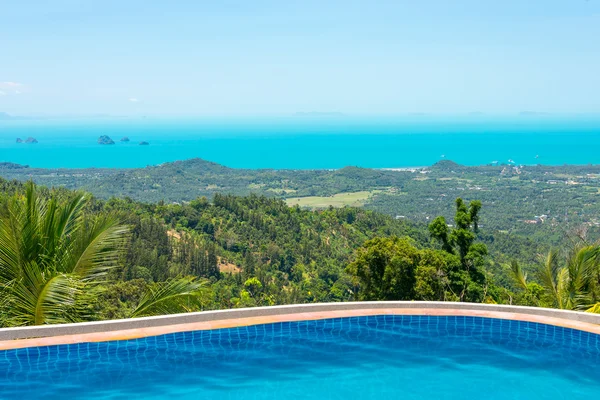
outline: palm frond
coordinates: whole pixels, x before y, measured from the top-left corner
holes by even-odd
[[[80,234],[70,255],[71,259],[67,262],[62,264],[68,273],[72,273],[81,277],[85,281],[92,281],[97,280],[103,276],[111,269],[117,266],[119,258],[124,250],[128,238],[129,228],[125,225],[121,225],[118,218],[112,215],[105,215],[94,220],[89,228],[88,227]]]
[[[540,270],[540,279],[547,291],[549,291],[552,297],[557,304],[560,303],[557,287],[556,277],[558,273],[559,269],[557,261],[558,259],[558,253],[554,250],[550,250],[543,261],[542,266]]]
[[[135,317],[158,315],[175,313],[188,311],[188,302],[197,300],[199,294],[199,290],[204,284],[204,282],[198,281],[193,277],[187,277],[174,279],[164,282],[158,283],[148,289],[142,296],[137,306],[132,312],[130,316]]]
[[[519,263],[513,260],[510,265],[510,267],[513,277],[517,283],[522,288],[526,290],[528,289],[527,282],[527,275],[522,269]]]
[[[77,297],[85,285],[76,277],[63,274],[59,274],[48,280],[41,291],[36,305],[35,316],[35,325],[45,324],[60,323],[77,322],[79,313],[75,311]]]
[[[21,259],[22,261],[20,242],[19,240],[20,232],[11,217],[6,219],[0,220],[0,284],[4,283],[5,284],[21,276]]]
[[[57,226],[56,224],[55,235],[61,238],[71,238],[73,234],[79,230],[82,224],[83,216],[84,216],[83,211],[88,199],[85,195],[75,195],[71,200],[68,205],[61,210]]]
[[[600,303],[596,303],[590,307],[586,310],[584,311],[591,313],[599,313],[600,315]]]
[[[41,223],[41,230],[43,233],[41,246],[44,248],[44,256],[50,263],[54,263],[57,258],[70,251],[70,248],[78,231],[83,228],[84,216],[83,210],[87,202],[86,197],[81,195],[75,195],[66,202],[66,204],[59,206],[55,198],[53,198],[48,202],[47,211]]]
[[[559,269],[556,273],[555,278],[555,284],[554,288],[555,292],[555,301],[557,308],[562,309],[573,309],[573,304],[571,294],[569,290],[569,272],[568,268],[564,267]]]
[[[569,308],[574,309],[586,309],[592,301],[592,288],[597,275],[598,259],[598,250],[596,246],[581,246],[572,250],[567,259],[567,264],[566,269],[568,269],[569,280],[568,287],[569,296],[568,301]]]
[[[10,294],[9,300],[9,306],[6,310],[7,318],[13,325],[37,325],[51,323],[61,323],[72,322],[77,319],[77,313],[73,308],[75,304],[76,298],[81,289],[83,284],[74,277],[63,274],[52,274],[44,270],[37,263],[33,262],[25,266],[22,279],[14,282],[7,286]]]

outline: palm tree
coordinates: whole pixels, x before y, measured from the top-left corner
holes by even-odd
[[[131,318],[160,315],[192,311],[191,305],[196,305],[199,298],[199,289],[203,287],[206,282],[197,280],[193,277],[182,277],[158,283],[148,288],[142,295],[137,305],[128,316]]]
[[[551,250],[543,259],[537,272],[541,283],[549,300],[549,305],[555,308],[571,310],[584,310],[590,312],[600,312],[600,304],[598,297],[598,278],[600,271],[600,246],[583,244],[574,247],[567,255],[565,263],[561,265],[557,251]],[[518,285],[526,291],[530,290],[531,286],[527,281],[527,276],[517,262],[512,262],[511,270]]]
[[[85,211],[89,198],[86,194],[76,193],[68,195],[66,200],[60,201],[56,193],[42,197],[34,184],[29,182],[24,193],[16,194],[0,206],[0,305],[3,311],[0,322],[6,326],[16,326],[74,322],[93,319],[89,311],[95,298],[102,290],[110,270],[116,268],[128,242],[128,229],[115,214],[91,215]],[[155,285],[142,296],[140,305],[133,311],[132,316],[154,315],[161,312],[185,310],[185,301],[194,296],[201,284],[190,278],[181,278]]]

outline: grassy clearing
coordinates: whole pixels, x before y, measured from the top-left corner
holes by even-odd
[[[296,190],[292,189],[282,189],[270,188],[265,190],[279,194],[291,194],[296,192]]]
[[[444,177],[440,178],[437,178],[437,180],[442,181],[454,181],[472,183],[473,181],[473,179],[469,179],[452,177]]]
[[[326,197],[318,196],[288,198],[286,201],[289,206],[299,205],[301,207],[311,208],[313,209],[326,208],[330,206],[337,207],[342,207],[347,206],[358,207],[362,206],[375,194],[381,192],[380,190],[374,190],[372,191],[365,191],[357,192],[341,193]]]

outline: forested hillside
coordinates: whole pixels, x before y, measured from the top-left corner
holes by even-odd
[[[196,277],[202,284],[193,300],[185,309],[193,310],[296,303],[376,299],[449,300],[533,304],[531,298],[524,297],[512,275],[510,262],[518,262],[526,270],[536,267],[538,254],[549,250],[538,242],[502,232],[492,232],[478,226],[488,211],[478,203],[457,203],[454,219],[446,222],[441,216],[430,225],[403,220],[362,208],[333,208],[314,210],[288,206],[283,200],[254,195],[243,197],[216,194],[211,201],[201,198],[182,204],[142,203],[126,198],[113,198],[107,201],[93,198],[86,205],[85,214],[92,218],[104,215],[112,216],[128,227],[127,243],[116,267],[110,270],[96,301],[88,305],[94,318],[120,318],[132,315],[145,291],[158,291],[161,284],[183,277]],[[21,183],[0,180],[0,225],[5,230],[9,225],[9,208],[21,202],[26,190]],[[79,195],[66,189],[51,190],[39,188],[40,197],[53,199],[58,204]]]

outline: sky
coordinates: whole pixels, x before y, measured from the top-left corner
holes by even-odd
[[[0,111],[16,115],[81,115],[100,114],[123,115],[284,115],[299,112],[338,112],[354,115],[390,115],[412,113],[455,114],[478,112],[498,114],[532,111],[554,113],[600,113],[600,0],[286,0],[183,0],[171,1],[145,0],[42,0],[0,0]]]

